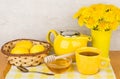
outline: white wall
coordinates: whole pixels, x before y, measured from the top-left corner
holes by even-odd
[[[21,38],[29,38],[33,39],[46,40],[46,37],[48,30],[53,29],[54,29],[58,30],[71,28],[79,31],[83,33],[89,34],[89,30],[84,27],[81,28],[77,23],[77,20],[72,19],[73,14],[82,6],[89,5],[95,3],[111,3],[119,7],[120,7],[120,5],[119,0],[0,0],[0,46],[1,46],[6,42],[14,39]],[[111,50],[120,50],[120,27],[118,30],[113,32],[111,42]]]

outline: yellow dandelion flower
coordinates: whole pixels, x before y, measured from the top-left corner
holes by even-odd
[[[83,8],[79,9],[79,11],[75,13],[73,17],[74,19],[80,17],[78,16],[82,15],[82,12],[86,9],[88,8],[84,7],[81,7]]]
[[[94,4],[92,5],[87,7],[83,7],[77,12],[76,13],[73,17],[73,18],[77,18],[78,20],[78,24],[81,26],[85,25],[86,27],[94,30],[99,30],[103,31],[114,30],[120,25],[120,8],[116,7],[115,5],[109,4]]]
[[[82,16],[80,16],[78,20],[78,24],[81,26],[85,25],[84,24],[84,17]]]
[[[117,22],[113,22],[111,23],[110,24],[110,29],[116,30],[118,25],[120,24]]]

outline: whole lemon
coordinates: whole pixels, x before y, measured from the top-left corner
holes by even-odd
[[[19,47],[15,47],[11,50],[11,54],[29,54],[29,50],[27,48]]]
[[[33,44],[32,43],[31,41],[27,40],[22,40],[18,42],[17,42],[15,46],[16,47],[23,47],[29,49],[31,48]]]
[[[41,52],[45,50],[45,47],[44,46],[39,44],[40,45],[35,45],[30,49],[30,53],[37,53]]]

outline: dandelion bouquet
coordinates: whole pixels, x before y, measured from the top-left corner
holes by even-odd
[[[93,4],[93,5],[86,7],[82,7],[79,11],[74,14],[73,18],[77,18],[78,19],[78,23],[80,26],[84,26],[84,25],[89,28],[93,30],[104,31],[108,31],[117,29],[117,28],[120,24],[120,9],[117,7],[113,5],[109,4]]]

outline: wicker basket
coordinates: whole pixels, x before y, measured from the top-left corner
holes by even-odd
[[[35,66],[40,64],[43,63],[43,58],[48,55],[49,52],[51,47],[49,43],[47,42],[41,41],[30,39],[15,39],[17,40],[13,40],[8,42],[3,45],[1,49],[2,53],[8,56],[8,62],[13,65],[18,66]],[[15,44],[19,41],[21,41],[22,40],[28,40],[32,41],[33,45],[37,44],[41,44],[45,47],[45,51],[33,54],[11,54],[10,51],[14,48]]]

